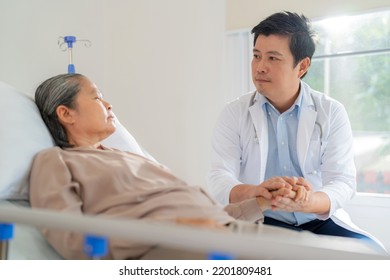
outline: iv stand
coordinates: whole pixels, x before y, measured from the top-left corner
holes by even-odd
[[[73,56],[72,52],[73,48],[73,44],[77,42],[84,42],[85,47],[89,47],[92,45],[91,41],[84,39],[78,39],[77,40],[75,36],[67,36],[63,37],[59,37],[58,42],[59,47],[64,51],[68,50],[68,56],[69,60],[68,67],[68,73],[75,73],[75,67],[73,61]]]

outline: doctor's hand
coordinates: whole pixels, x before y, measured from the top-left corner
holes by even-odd
[[[293,212],[297,211],[300,212],[304,212],[304,210],[308,204],[311,197],[312,192],[312,188],[309,182],[304,179],[305,178],[299,177],[300,178],[294,177],[281,177],[293,187],[289,190],[285,190],[282,194],[276,191],[272,192],[273,196],[272,203],[272,210],[280,210],[289,212]]]
[[[258,185],[243,184],[237,185],[233,187],[230,193],[230,203],[234,203],[242,201],[248,199],[256,197],[263,197],[267,199],[273,199],[272,191],[277,191],[281,189],[286,190],[292,190],[293,186],[281,177],[273,177],[269,179]]]

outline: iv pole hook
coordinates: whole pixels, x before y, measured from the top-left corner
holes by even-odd
[[[68,50],[68,56],[69,60],[68,69],[68,73],[75,73],[75,67],[73,63],[73,56],[72,52],[73,48],[73,44],[79,41],[84,41],[84,45],[87,47],[89,47],[91,46],[91,42],[88,40],[77,40],[75,36],[66,36],[64,37],[59,37],[58,44],[60,48],[64,51]],[[67,44],[66,45],[66,46],[63,45]]]

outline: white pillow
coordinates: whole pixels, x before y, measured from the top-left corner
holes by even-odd
[[[115,120],[116,128],[115,132],[107,138],[102,141],[102,145],[108,147],[115,148],[119,150],[126,151],[142,155],[144,155],[143,151],[135,139],[120,122],[116,116],[115,115]]]
[[[38,110],[32,98],[18,91],[5,83],[0,82],[0,107],[1,105],[0,115],[0,199],[28,199],[28,179],[30,167],[34,156],[38,152],[46,148],[52,147],[54,145],[50,134],[42,119]]]
[[[35,103],[31,97],[0,81],[0,105],[2,109],[0,111],[0,199],[28,200],[28,179],[32,161],[35,155],[42,150],[54,146],[54,142],[48,129],[41,118],[39,111]],[[116,118],[116,132],[102,142],[104,146],[110,147],[139,154],[154,160],[148,153],[144,152],[135,139],[120,122]]]
[[[116,128],[115,132],[107,138],[100,143],[104,146],[117,149],[123,151],[125,151],[141,155],[153,161],[157,162],[157,160],[152,156],[144,149],[140,146],[136,140],[129,132],[120,122],[118,118],[114,114],[115,118]]]

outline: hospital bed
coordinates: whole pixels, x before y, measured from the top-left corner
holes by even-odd
[[[241,259],[389,259],[388,255],[375,250],[356,240],[339,237],[320,236],[307,232],[297,232],[286,229],[269,226],[263,226],[259,235],[240,234],[186,226],[136,220],[117,219],[92,216],[77,216],[45,210],[31,209],[28,202],[28,176],[32,160],[36,153],[43,149],[48,148],[54,145],[47,129],[40,117],[39,113],[31,97],[0,81],[0,103],[3,109],[0,113],[0,223],[8,225],[14,225],[14,238],[10,240],[7,246],[8,259],[62,259],[45,240],[38,228],[45,227],[57,229],[70,230],[88,235],[104,236],[108,238],[130,239],[153,244],[158,244],[163,247],[209,253],[211,255],[228,256]],[[131,135],[118,121],[117,131],[102,144],[141,154],[150,157],[137,143]]]

